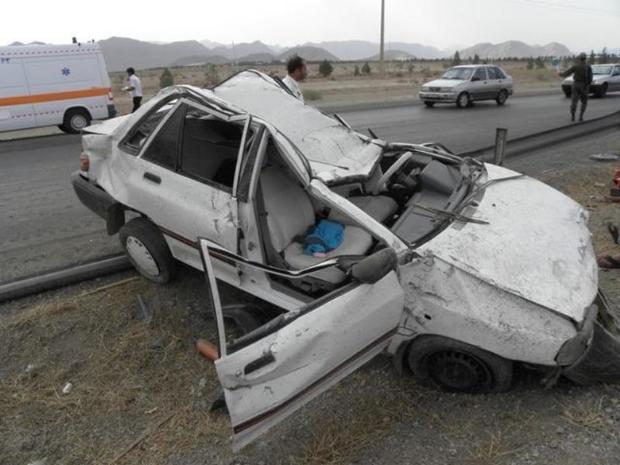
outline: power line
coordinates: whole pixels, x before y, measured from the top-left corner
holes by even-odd
[[[594,13],[617,16],[620,16],[620,10],[616,11],[594,8],[586,7],[575,5],[554,3],[549,1],[541,0],[507,0],[514,3],[527,4],[537,6],[547,6],[565,9],[570,10],[587,12]]]

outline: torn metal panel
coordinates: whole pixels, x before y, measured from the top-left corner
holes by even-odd
[[[487,221],[489,225],[456,222],[434,238],[417,249],[420,254],[432,255],[505,291],[564,315],[578,322],[583,319],[585,310],[595,298],[598,286],[598,272],[590,232],[587,226],[588,213],[573,200],[556,190],[538,181],[524,176],[517,179],[493,184],[486,188],[484,195],[475,210],[475,217]],[[515,175],[512,171],[492,165],[487,165],[489,180]]]
[[[475,274],[456,267],[440,258],[427,256],[400,267],[400,280],[405,293],[405,313],[402,326],[416,334],[435,334],[465,342],[496,354],[508,359],[543,365],[555,365],[555,356],[564,342],[576,334],[576,326],[567,319],[480,279]],[[399,341],[395,340],[390,349],[396,351]]]
[[[385,349],[397,327],[401,316],[404,296],[395,272],[391,272],[374,285],[359,285],[348,288],[347,292],[339,293],[319,304],[298,309],[299,316],[274,332],[216,361],[216,369],[223,387],[233,427],[235,448],[241,447],[262,433]]]
[[[381,146],[358,136],[355,132],[341,124],[337,120],[323,114],[315,108],[305,104],[293,97],[279,86],[272,78],[254,71],[244,71],[223,82],[214,89],[215,95],[260,118],[273,125],[296,145],[310,163],[314,176],[328,182],[338,179],[368,176],[382,152]]]

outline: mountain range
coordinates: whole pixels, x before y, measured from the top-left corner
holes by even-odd
[[[498,58],[513,57],[523,58],[526,57],[551,56],[569,56],[573,54],[565,45],[555,42],[550,43],[542,46],[536,45],[529,45],[523,42],[517,41],[508,41],[499,44],[485,43],[480,43],[468,48],[459,51],[461,58],[473,57],[477,54],[479,57],[484,59],[489,58],[494,59]]]
[[[259,41],[231,44],[224,44],[207,40],[198,41],[192,40],[167,43],[155,43],[120,37],[112,37],[98,42],[110,71],[120,71],[132,66],[138,69],[206,64],[218,64],[232,62],[245,64],[279,62],[285,61],[287,57],[295,53],[310,61],[373,61],[379,58],[379,44],[361,40],[310,42],[292,47],[269,45]],[[458,50],[462,58],[473,57],[476,53],[483,59],[490,58],[552,56],[568,56],[573,54],[565,45],[554,42],[543,46],[531,45],[518,41],[510,41],[497,44],[482,43]],[[443,50],[417,43],[397,42],[387,42],[385,46],[385,57],[389,60],[404,60],[418,58],[432,59],[450,57],[455,50]]]

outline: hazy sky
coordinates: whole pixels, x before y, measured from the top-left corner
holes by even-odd
[[[104,39],[114,35],[153,41],[198,40],[207,39],[224,43],[260,40],[269,44],[292,45],[312,41],[360,39],[378,41],[380,0],[253,0],[199,1],[179,0],[157,3],[111,0],[99,4],[34,0],[5,1],[2,6],[2,25],[0,29],[0,43],[40,41],[65,44],[75,35],[79,40]],[[572,51],[620,47],[620,0],[386,0],[386,41],[416,42],[443,48],[466,46],[479,42],[499,42],[512,39],[534,44],[541,44],[556,41],[566,44]]]

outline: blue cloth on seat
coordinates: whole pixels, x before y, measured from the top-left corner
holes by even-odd
[[[343,237],[344,226],[335,222],[323,219],[313,228],[305,238],[304,243],[304,254],[312,256],[316,253],[326,253],[336,248],[342,243]]]

